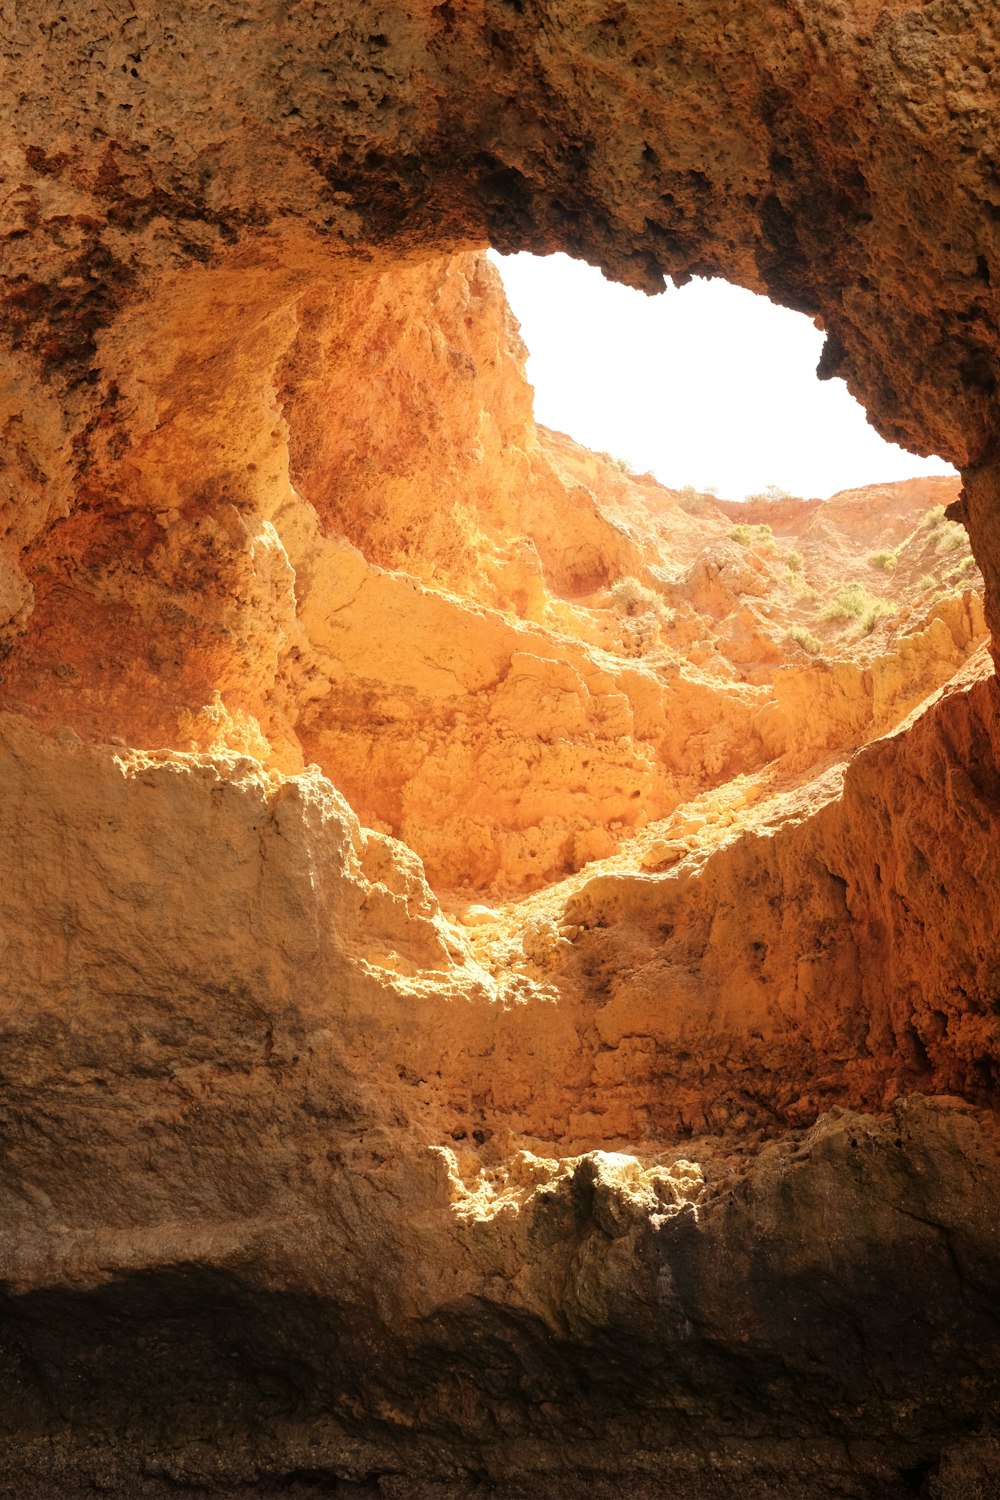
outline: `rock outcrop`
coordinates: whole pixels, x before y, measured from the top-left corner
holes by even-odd
[[[1000,1353],[996,1309],[1000,735],[987,625],[997,621],[995,17],[975,1],[661,7],[527,0],[481,6],[119,6],[26,7],[0,13],[8,103],[3,126],[0,636],[3,1017],[0,1494],[29,1497],[350,1493],[395,1497],[538,1496],[991,1496],[1000,1450]],[[518,334],[482,244],[570,250],[649,290],[666,275],[722,274],[819,318],[828,333],[822,373],[844,375],[883,433],[963,467],[952,479],[742,506],[661,486],[534,424]]]

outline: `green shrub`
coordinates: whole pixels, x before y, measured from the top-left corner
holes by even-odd
[[[964,527],[956,523],[947,522],[939,530],[936,545],[938,552],[945,552],[953,551],[967,544],[967,534]]]
[[[879,603],[860,583],[851,583],[842,588],[835,594],[834,598],[821,615],[822,620],[830,622],[865,616]]]
[[[862,631],[866,635],[871,633],[879,619],[891,616],[894,612],[893,607],[882,600],[876,600],[864,612],[861,619]]]
[[[893,571],[897,564],[898,557],[896,551],[882,550],[871,555],[868,560],[871,566],[886,571]]]
[[[810,654],[817,654],[821,648],[821,641],[803,625],[792,625],[787,632],[788,637],[797,643]]]
[[[934,587],[937,580],[933,574],[928,573],[921,576],[917,584],[918,589],[923,592]]]
[[[977,565],[973,556],[967,556],[955,563],[944,572],[940,581],[949,584],[956,589],[969,579],[969,576],[977,571]]]
[[[775,551],[773,535],[771,527],[765,524],[754,524],[740,523],[730,528],[729,537],[741,545],[748,547],[755,547],[768,552]]]
[[[790,573],[800,573],[803,565],[803,560],[801,554],[797,551],[793,549],[784,554],[784,560]]]
[[[946,524],[945,505],[936,505],[926,512],[919,524],[918,529],[924,529],[932,531],[939,529]]]

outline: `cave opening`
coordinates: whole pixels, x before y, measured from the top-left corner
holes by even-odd
[[[810,318],[729,282],[699,278],[651,297],[606,279],[598,269],[559,253],[544,257],[524,253],[493,257],[528,349],[527,376],[533,387],[536,419],[598,450],[605,450],[676,489],[690,485],[734,500],[769,491],[825,499],[842,490],[925,476],[955,475],[941,458],[923,458],[881,438],[841,378],[816,379],[825,336]]]
[[[345,263],[334,277],[292,279],[258,320],[235,317],[246,295],[243,280],[214,270],[194,276],[178,336],[197,338],[200,360],[156,370],[166,308],[147,311],[136,331],[145,377],[168,381],[171,419],[133,440],[128,482],[42,532],[21,554],[31,605],[5,665],[4,704],[53,728],[148,749],[249,754],[283,774],[318,765],[374,835],[396,839],[413,854],[448,911],[488,928],[490,911],[513,901],[516,923],[561,919],[582,878],[668,875],[707,858],[753,806],[769,807],[781,787],[898,722],[983,639],[980,578],[962,528],[943,513],[958,497],[957,477],[933,474],[861,487],[826,502],[766,492],[742,502],[634,470],[619,454],[592,450],[536,419],[524,345],[491,255],[469,253]],[[231,416],[224,444],[201,416],[203,366],[226,374],[215,398]],[[616,298],[610,322],[622,323],[622,296],[647,320],[662,302],[605,282],[589,266],[565,263]],[[133,399],[121,373],[119,408]],[[157,694],[140,690],[153,670]]]
[[[688,484],[671,487],[536,421],[523,344],[492,258],[472,254],[358,279],[356,294],[315,317],[288,356],[282,391],[294,491],[319,517],[325,561],[289,553],[293,567],[317,592],[299,616],[328,615],[318,644],[349,666],[301,708],[294,730],[305,757],[325,770],[366,824],[412,849],[442,901],[471,924],[489,926],[491,909],[514,901],[517,923],[560,917],[582,874],[661,873],[706,857],[753,806],[861,740],[892,727],[983,638],[979,578],[964,531],[943,513],[959,494],[957,476],[937,473],[860,486],[825,503],[769,490],[738,503]],[[913,643],[945,628],[949,644],[927,662]],[[646,315],[656,302],[615,286]]]

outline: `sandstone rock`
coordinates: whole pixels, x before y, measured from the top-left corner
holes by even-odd
[[[0,546],[3,1111],[0,1489],[9,1496],[297,1494],[331,1486],[362,1497],[573,1496],[969,1497],[990,1492],[1000,1417],[996,1305],[998,692],[984,640],[998,623],[996,21],[985,1],[634,6],[583,3],[174,7],[108,4],[4,10]],[[830,500],[696,504],[534,425],[519,336],[482,245],[571,250],[636,286],[719,273],[816,317],[828,333],[821,374],[844,376],[883,434],[962,465],[964,481],[874,487]]]

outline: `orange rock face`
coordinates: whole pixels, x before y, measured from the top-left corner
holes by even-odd
[[[995,18],[974,0],[930,4],[597,6],[569,0],[464,7],[124,6],[41,19],[29,5],[0,17],[8,105],[3,117],[0,618],[3,1104],[0,1493],[13,1497],[298,1494],[348,1483],[387,1500],[541,1497],[986,1496],[996,1473],[1000,1332],[996,1311],[999,706],[986,626],[997,619]],[[568,249],[647,289],[667,275],[722,274],[818,317],[828,334],[823,373],[843,373],[884,433],[963,465],[964,477],[742,507],[661,486],[534,424],[519,337],[482,244]]]
[[[841,1258],[809,1271],[847,1317],[872,1254],[888,1257],[877,1281],[909,1308],[928,1276],[955,1326],[967,1316],[942,1238],[923,1244],[910,1173],[927,1170],[931,1193],[993,1148],[993,913],[995,700],[977,566],[946,510],[959,486],[946,479],[741,507],[638,476],[533,423],[519,337],[490,264],[467,255],[365,272],[288,305],[268,364],[250,364],[240,327],[228,354],[255,401],[229,440],[248,444],[243,494],[210,497],[192,455],[153,505],[173,423],[189,429],[197,412],[151,406],[125,496],[98,496],[18,549],[26,612],[4,663],[4,831],[18,871],[0,906],[12,1119],[8,1227],[0,1254],[13,1295],[9,1376],[25,1392],[3,1461],[13,1494],[50,1493],[95,1471],[77,1444],[82,1422],[129,1431],[100,1458],[105,1483],[128,1494],[143,1466],[185,1484],[212,1483],[272,1482],[288,1494],[293,1473],[403,1472],[408,1494],[439,1476],[438,1444],[459,1441],[499,1474],[533,1472],[539,1453],[619,1487],[638,1438],[634,1377],[614,1350],[631,1340],[655,1402],[689,1401],[718,1337],[733,1342],[738,1322],[721,1269],[737,1245],[782,1244],[764,1291],[749,1258],[737,1271],[764,1360],[804,1370],[810,1401],[844,1361],[830,1318],[812,1310],[801,1350],[791,1339],[799,1241],[835,1224]],[[916,1453],[952,1451],[954,1431],[895,1350],[892,1300],[875,1317],[874,1349],[842,1387],[872,1430],[889,1431],[876,1383],[915,1412],[887,1458],[831,1462],[827,1446],[855,1432],[847,1418],[805,1420],[799,1459],[744,1436],[785,1400],[770,1387],[735,1420],[721,1414],[731,1386],[717,1371],[699,1412],[726,1456],[713,1495],[776,1463],[803,1495],[889,1480]],[[263,1436],[256,1372],[293,1361],[303,1391]],[[595,1405],[572,1388],[599,1348],[609,1350],[593,1446],[569,1459],[569,1432]],[[91,1412],[65,1394],[57,1457],[40,1458],[25,1434],[53,1421],[49,1386],[92,1389]],[[450,1390],[471,1391],[462,1350],[486,1340],[494,1391],[458,1417]],[[981,1223],[958,1198],[937,1229],[988,1255]],[[963,1411],[977,1412],[996,1379],[986,1339]],[[97,1363],[90,1333],[110,1320],[137,1330]],[[478,1435],[501,1403],[511,1425],[503,1455]],[[537,1366],[538,1414],[509,1385]],[[696,1453],[683,1447],[673,1471],[708,1483]],[[75,1330],[56,1359],[44,1342],[53,1323]],[[542,1329],[562,1340],[556,1361],[539,1367]],[[874,1158],[860,1184],[851,1174],[859,1137]],[[950,1460],[965,1475],[982,1460],[965,1445]],[[686,1347],[691,1320],[720,1329]],[[650,1418],[652,1453],[673,1439]]]
[[[318,763],[369,825],[406,842],[440,890],[514,895],[578,870],[735,775],[753,778],[756,798],[765,766],[805,769],[822,753],[888,728],[950,675],[985,631],[964,534],[939,513],[958,491],[949,480],[846,496],[819,510],[809,502],[776,503],[772,523],[704,497],[677,496],[534,426],[519,341],[492,267],[478,257],[353,276],[322,299],[307,294],[284,316],[282,352],[258,397],[261,416],[281,410],[280,425],[252,436],[262,461],[247,464],[243,497],[212,502],[194,454],[166,497],[147,488],[164,473],[160,433],[194,414],[153,423],[126,497],[107,498],[48,528],[10,559],[31,588],[32,610],[6,662],[3,703],[46,727],[147,748],[241,749],[284,771]]]

